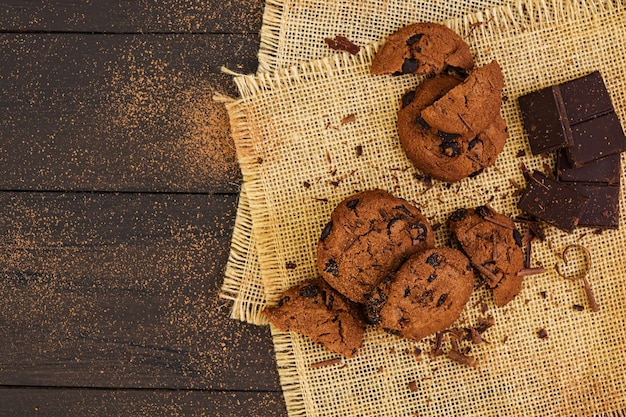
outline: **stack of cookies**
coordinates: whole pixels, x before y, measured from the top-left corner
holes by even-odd
[[[420,171],[433,178],[448,182],[455,182],[465,178],[477,175],[485,168],[494,165],[497,156],[503,149],[508,135],[505,120],[499,115],[502,102],[503,78],[501,70],[496,60],[476,70],[467,44],[455,33],[445,26],[431,23],[418,23],[406,27],[391,35],[374,59],[371,70],[372,74],[406,74],[411,73],[429,76],[413,91],[409,91],[402,97],[398,114],[398,133],[401,144],[407,156]]]

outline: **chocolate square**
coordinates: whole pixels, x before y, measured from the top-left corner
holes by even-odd
[[[603,229],[617,229],[619,226],[620,214],[619,205],[620,187],[614,186],[583,184],[572,184],[572,188],[581,194],[587,196],[588,200],[579,220],[578,226],[593,227]]]
[[[539,171],[534,171],[529,181],[528,185],[523,193],[517,206],[522,210],[548,223],[568,232],[572,232],[578,224],[588,199],[588,198],[565,184],[548,177]]]
[[[565,128],[561,121],[561,115],[551,86],[519,97],[518,100],[522,114],[522,119],[524,127],[528,135],[528,139],[532,155],[537,155],[562,148],[568,146],[569,142],[565,130]]]
[[[556,175],[558,180],[562,182],[594,183],[608,185],[615,185],[619,186],[621,173],[621,156],[617,154],[599,159],[577,168],[575,168],[570,165],[564,150],[562,150],[557,154],[556,165]]]
[[[596,71],[588,75],[558,85],[566,114],[571,125],[614,111],[610,97],[600,73]]]
[[[626,138],[619,120],[615,113],[609,113],[571,126],[572,133],[570,146],[566,150],[568,159],[571,166],[578,167],[600,158],[620,153],[626,150]]]

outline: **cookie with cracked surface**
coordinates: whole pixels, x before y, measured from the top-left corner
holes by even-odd
[[[318,278],[306,281],[289,289],[282,294],[277,306],[267,307],[263,310],[269,321],[284,331],[291,330],[309,337],[315,342],[321,344],[331,351],[349,357],[356,355],[362,343],[365,326],[359,306],[351,302],[333,289],[323,280]]]
[[[365,303],[365,297],[378,283],[386,275],[394,271],[411,255],[421,250],[434,246],[434,237],[430,224],[418,209],[403,199],[398,198],[383,190],[376,189],[363,192],[348,197],[337,206],[332,213],[330,222],[323,229],[317,248],[317,263],[320,274],[330,285],[349,299],[358,303]]]
[[[473,70],[463,82],[449,91],[442,97],[421,111],[421,117],[430,127],[442,132],[467,138],[473,138],[486,129],[499,115],[502,102],[502,93],[504,85],[503,76],[499,64],[495,60],[488,64]]]
[[[522,249],[522,238],[513,221],[509,217],[497,212],[492,208],[486,205],[471,209],[461,208],[452,213],[447,222],[453,236],[459,243],[479,274],[484,278],[488,286],[492,289],[496,305],[503,306],[512,300],[521,290],[523,277],[517,274],[524,268],[524,255]]]
[[[447,328],[457,320],[470,298],[474,283],[474,274],[468,258],[460,251],[450,248],[435,248],[418,253],[409,258],[396,273],[386,277],[368,297],[366,312],[367,320],[389,332],[403,337],[419,340]]]
[[[440,75],[425,80],[414,91],[410,91],[402,97],[400,110],[398,112],[398,134],[403,149],[408,157],[419,170],[432,177],[447,182],[454,182],[479,173],[485,168],[493,165],[496,161],[497,156],[502,150],[508,136],[506,124],[498,112],[493,120],[484,130],[474,137],[467,137],[438,130],[427,123],[422,116],[423,111],[462,83],[461,79],[448,75]]]
[[[448,67],[452,67],[467,71],[473,68],[474,62],[469,47],[458,34],[447,27],[440,24],[430,23],[415,23],[402,28],[390,35],[373,60],[371,68],[371,74],[440,74]]]

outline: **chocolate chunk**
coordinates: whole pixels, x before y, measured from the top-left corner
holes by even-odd
[[[460,135],[452,133],[442,132],[444,131],[437,131],[437,136],[445,142],[454,142]]]
[[[337,276],[339,274],[337,262],[333,259],[329,259],[325,266],[324,271],[329,273],[333,275],[333,276]]]
[[[587,196],[589,199],[581,215],[578,225],[588,227],[594,227],[602,229],[617,229],[619,226],[620,212],[619,207],[620,189],[616,186],[579,184],[571,184],[572,188],[581,194]]]
[[[554,96],[552,86],[541,90],[532,92],[518,98],[521,111],[524,128],[528,135],[528,139],[532,154],[537,155],[558,149],[568,146],[568,142],[564,128],[561,122],[561,118],[557,104]]]
[[[468,151],[471,151],[478,143],[478,138],[473,138],[468,144]]]
[[[437,253],[432,253],[431,256],[430,254],[426,260],[426,263],[434,268],[435,268],[439,267],[441,262],[439,258]]]
[[[350,210],[354,210],[358,204],[359,203],[359,199],[354,199],[347,202],[346,205]]]
[[[413,73],[417,70],[418,66],[418,62],[417,60],[412,58],[409,58],[404,60],[402,67],[402,73],[404,74],[408,74]]]
[[[520,247],[524,246],[522,241],[523,239],[521,234],[518,229],[513,229],[513,236],[516,244]]]
[[[467,217],[469,213],[467,209],[463,208],[461,208],[456,210],[456,211],[452,213],[449,219],[452,222],[457,222],[462,220]]]
[[[421,128],[425,130],[429,130],[430,128],[430,127],[426,121],[420,116],[420,117],[415,118],[414,122],[417,125]]]
[[[587,197],[579,193],[574,189],[566,185],[548,177],[539,171],[535,171],[530,178],[528,186],[524,192],[518,204],[520,209],[548,223],[568,232],[572,232],[578,224],[588,199]]]
[[[331,221],[327,223],[323,230],[320,238],[321,240],[325,240],[330,234],[332,230],[333,225],[332,221]]]
[[[565,151],[571,166],[578,167],[606,156],[614,155],[626,150],[626,138],[619,120],[615,113],[608,113],[608,114],[570,126],[572,135],[570,145]]]
[[[423,34],[422,33],[418,33],[416,34],[415,34],[406,40],[406,44],[410,46],[418,42],[423,36]]]
[[[449,157],[453,157],[457,156],[460,152],[460,150],[457,142],[455,141],[444,141],[440,146],[441,152],[445,155]]]
[[[413,89],[402,96],[401,103],[402,101],[402,108],[407,107],[413,100],[415,96],[415,92]]]
[[[551,86],[518,98],[525,128],[528,134],[531,150],[534,155],[566,147],[566,155],[571,166],[578,167],[600,158],[616,154],[626,150],[626,136],[615,113],[607,90],[599,73],[595,72],[586,76],[558,85]]]
[[[325,43],[329,46],[329,48],[334,50],[345,51],[355,56],[360,51],[360,47],[352,42],[345,36],[338,35],[334,38],[324,38]]]
[[[558,155],[556,163],[556,172],[558,180],[562,182],[593,183],[599,183],[607,185],[615,185],[619,186],[620,182],[620,164],[621,157],[617,154],[602,158],[577,168],[571,166],[564,152],[562,150]]]
[[[318,286],[314,285],[307,285],[300,288],[300,295],[303,297],[307,298],[311,298],[315,297],[319,294],[320,290]]]

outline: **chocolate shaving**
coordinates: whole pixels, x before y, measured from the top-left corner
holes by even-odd
[[[481,344],[483,341],[482,337],[480,332],[479,332],[474,328],[470,328],[471,333],[471,337],[474,344]]]
[[[322,367],[330,366],[338,364],[342,362],[342,358],[334,358],[327,360],[318,362],[310,364],[309,367],[313,369],[321,368]]]
[[[437,332],[436,335],[435,343],[435,347],[432,352],[432,355],[436,357],[437,356],[439,356],[443,354],[442,346],[443,342],[443,332]]]
[[[472,262],[472,265],[478,270],[481,275],[483,275],[491,281],[492,281],[494,285],[498,283],[501,279],[502,278],[497,277],[495,274],[485,267],[479,264]]]
[[[524,265],[525,268],[530,268],[531,262],[532,243],[532,239],[530,240],[528,240],[526,244],[526,249]]]
[[[505,228],[511,230],[515,229],[513,228],[515,227],[511,225],[503,222],[493,217],[489,216],[485,216],[484,219],[485,220],[489,222]]]
[[[345,36],[338,35],[334,38],[325,38],[324,41],[329,47],[330,49],[334,50],[345,51],[355,56],[360,51],[360,47],[352,42]]]
[[[474,368],[478,368],[478,363],[476,359],[470,356],[464,354],[456,350],[452,350],[448,352],[447,357],[452,360],[458,363],[470,366]]]
[[[545,268],[541,267],[536,267],[534,268],[525,268],[517,272],[516,276],[527,276],[541,274],[546,272]]]

